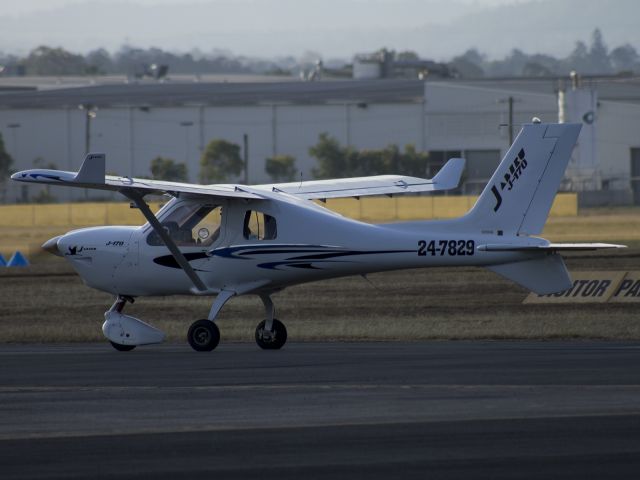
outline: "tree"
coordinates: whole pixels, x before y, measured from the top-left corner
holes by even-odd
[[[424,177],[426,174],[429,158],[429,152],[417,152],[414,145],[409,144],[405,146],[405,151],[399,157],[399,162],[397,166],[394,166],[394,171],[389,173],[401,173],[405,175],[420,177]]]
[[[295,158],[289,155],[278,155],[266,159],[266,171],[273,180],[275,182],[288,182],[293,181],[296,173],[295,162]]]
[[[326,131],[318,136],[318,143],[309,148],[309,155],[318,159],[318,168],[313,168],[313,175],[317,178],[332,178],[349,177],[352,169],[354,151],[353,153],[350,148],[342,148],[337,140],[331,136]]]
[[[12,157],[6,152],[3,138],[0,132],[0,187],[2,187],[2,194],[3,202],[5,195],[6,191],[5,187],[7,179],[11,173],[11,169],[13,162]]]
[[[416,52],[408,50],[406,51],[402,51],[397,53],[396,56],[396,60],[399,61],[419,61],[420,59],[419,55]]]
[[[455,70],[460,77],[465,78],[475,78],[484,77],[485,73],[484,68],[486,61],[486,57],[475,49],[469,49],[462,55],[453,58],[449,65]]]
[[[589,54],[591,73],[598,74],[605,74],[611,72],[611,63],[608,54],[608,50],[606,46],[600,29],[596,28],[592,34],[592,39]]]
[[[618,47],[611,51],[610,58],[614,72],[622,72],[627,71],[632,72],[640,68],[640,58],[634,47],[629,44],[625,44]]]
[[[528,77],[547,77],[552,76],[553,72],[548,68],[541,64],[533,61],[529,61],[522,69],[522,75]]]
[[[152,176],[152,179],[179,182],[187,182],[188,178],[187,167],[185,163],[178,163],[172,159],[159,156],[152,160],[150,168]]]
[[[577,41],[574,49],[566,60],[569,68],[569,70],[574,70],[580,73],[582,73],[590,71],[589,51],[585,43],[581,41]]]
[[[217,139],[210,142],[203,153],[200,162],[200,179],[201,183],[223,182],[231,175],[237,176],[244,170],[244,163],[240,155],[240,146],[221,139]]]
[[[11,171],[11,167],[13,163],[13,159],[6,151],[3,138],[0,132],[0,182],[5,180],[9,175]]]
[[[38,75],[81,75],[86,73],[87,67],[85,60],[81,55],[73,54],[61,48],[51,48],[44,45],[32,50],[24,62],[27,74]]]
[[[389,174],[401,174],[422,177],[426,174],[429,155],[424,152],[417,152],[413,145],[407,145],[403,153],[396,145],[390,145],[382,149],[357,150],[350,148],[344,148],[333,138],[325,133],[320,135],[318,143],[310,149],[310,154],[318,159],[318,167],[312,171],[317,178],[332,178]]]
[[[309,148],[309,154],[318,160],[318,167],[313,169],[313,175],[317,178],[335,178],[347,176],[347,166],[346,161],[347,155],[345,151],[340,145],[338,141],[327,133],[321,133],[317,144]]]
[[[86,55],[85,60],[88,65],[87,68],[87,72],[93,74],[103,74],[112,73],[114,69],[113,61],[108,51],[103,48],[99,48],[90,52]]]

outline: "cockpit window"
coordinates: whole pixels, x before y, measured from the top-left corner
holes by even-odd
[[[264,213],[255,211],[247,211],[245,215],[243,233],[245,239],[254,240],[269,240],[277,238],[277,228],[276,219],[273,217]]]
[[[222,210],[220,206],[214,205],[190,204],[184,204],[175,208],[167,217],[162,220],[161,224],[178,246],[208,246],[213,244],[220,234],[221,216]],[[147,244],[154,246],[163,246],[164,243],[158,234],[152,230],[147,237]]]

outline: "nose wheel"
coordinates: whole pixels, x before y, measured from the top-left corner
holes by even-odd
[[[125,352],[133,350],[136,346],[137,345],[126,345],[117,343],[110,340],[110,344],[114,347],[113,348],[118,351]]]

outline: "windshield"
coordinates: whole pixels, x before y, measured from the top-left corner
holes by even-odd
[[[186,204],[180,204],[163,219],[161,223],[163,227],[178,246],[211,246],[219,236],[220,231],[222,208],[218,205]],[[158,234],[152,230],[147,237],[147,243],[152,246],[163,246],[164,243]]]

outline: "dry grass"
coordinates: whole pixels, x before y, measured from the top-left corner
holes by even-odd
[[[607,208],[589,209],[581,211],[577,217],[550,217],[545,226],[543,237],[556,241],[597,242],[610,242],[615,241],[619,242],[640,241],[640,207],[618,207],[616,208]]]

